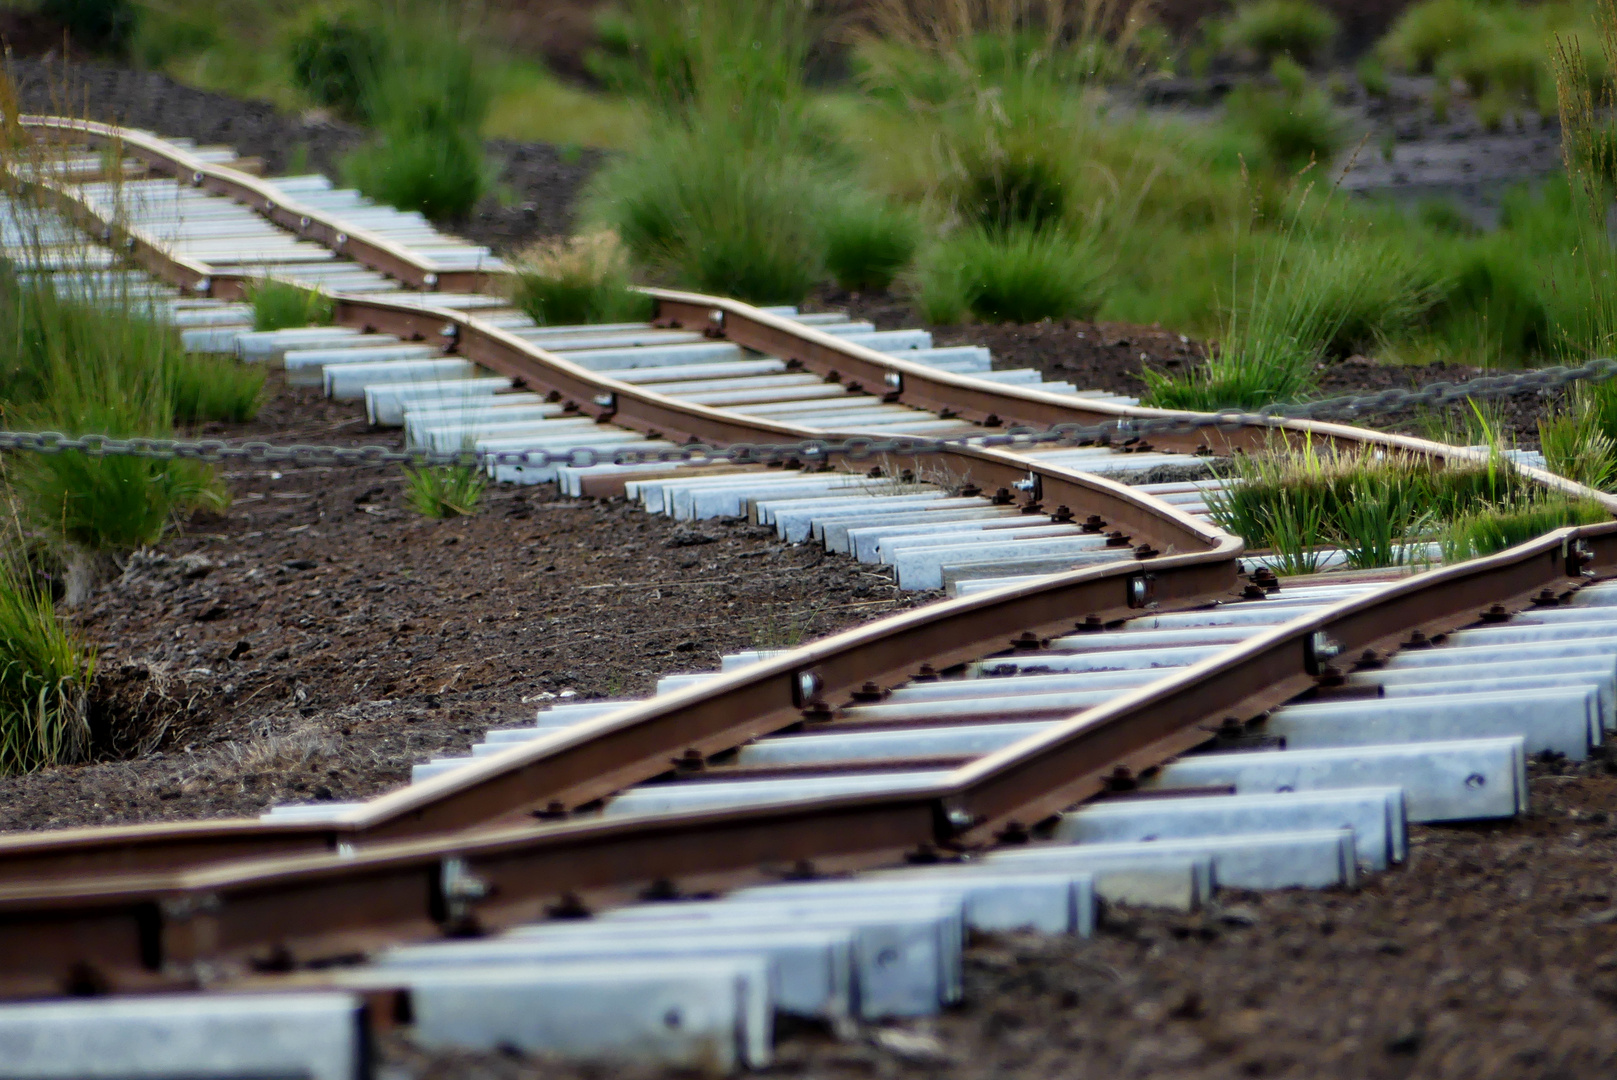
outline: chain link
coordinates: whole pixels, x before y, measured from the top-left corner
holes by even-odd
[[[782,444],[732,444],[723,448],[696,443],[675,447],[585,447],[504,451],[396,449],[379,446],[354,447],[144,438],[121,439],[95,434],[75,437],[56,432],[0,432],[0,450],[21,450],[52,454],[75,451],[94,456],[118,456],[300,466],[450,465],[535,467],[652,464],[768,464],[793,460],[816,464],[838,456],[857,463],[891,453],[908,455],[941,452],[967,443],[1010,450],[1059,445],[1122,443],[1164,433],[1184,434],[1207,428],[1230,428],[1255,425],[1276,426],[1284,420],[1358,420],[1420,407],[1439,408],[1471,400],[1533,394],[1546,395],[1581,381],[1601,381],[1617,376],[1617,359],[1596,359],[1576,367],[1549,367],[1509,375],[1487,376],[1459,383],[1437,382],[1415,390],[1393,388],[1369,394],[1345,395],[1306,403],[1267,406],[1255,412],[1225,410],[1214,413],[1179,412],[1159,417],[1128,417],[1100,425],[1061,424],[1045,430],[1015,428],[943,438],[898,437],[890,438],[855,437]]]

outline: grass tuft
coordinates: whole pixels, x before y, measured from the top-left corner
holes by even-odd
[[[825,263],[833,279],[844,289],[859,292],[886,290],[898,275],[906,269],[914,258],[920,241],[920,226],[913,213],[876,200],[854,195],[830,207],[824,223]]]
[[[189,425],[208,421],[245,422],[257,417],[267,372],[263,366],[245,364],[229,356],[202,356],[185,354],[175,364],[172,385],[174,419],[178,424]]]
[[[334,317],[333,306],[330,298],[318,292],[289,283],[272,279],[264,279],[249,288],[249,300],[253,309],[254,330],[267,331],[315,325],[331,325]]]
[[[1027,323],[1049,318],[1093,319],[1104,299],[1108,265],[1094,242],[1050,231],[1038,232],[1024,228],[997,234],[978,229],[964,231],[938,244],[925,259],[919,274],[919,304],[930,322],[954,322],[968,314],[987,321]]]
[[[541,325],[557,325],[648,320],[654,307],[650,298],[636,291],[631,284],[628,256],[616,234],[607,230],[565,240],[540,241],[510,260],[514,274],[513,299],[516,305]]]
[[[1266,63],[1284,55],[1304,65],[1326,58],[1339,29],[1337,21],[1331,13],[1309,0],[1252,0],[1238,6],[1220,30],[1219,39],[1225,47],[1248,52]]]
[[[406,501],[424,517],[435,519],[471,515],[475,511],[487,484],[487,477],[483,471],[473,466],[428,466],[404,469]]]
[[[90,739],[86,695],[95,671],[95,653],[58,617],[50,594],[37,585],[19,555],[0,555],[0,776],[82,759],[89,749]]]
[[[770,147],[755,146],[724,127],[704,125],[697,129],[676,127],[651,140],[636,153],[619,159],[595,177],[585,215],[598,225],[617,232],[634,258],[650,272],[704,291],[730,295],[756,303],[795,303],[803,298],[824,273],[824,252],[819,213],[835,184],[817,164]]]
[[[361,73],[361,108],[376,130],[372,140],[343,159],[344,178],[368,196],[401,209],[415,210],[435,220],[463,218],[489,187],[489,170],[483,158],[480,130],[492,100],[492,86],[461,25],[457,10],[441,0],[405,0],[381,22],[381,35],[387,45],[379,60]]]

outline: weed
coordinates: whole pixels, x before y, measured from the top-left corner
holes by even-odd
[[[1093,318],[1104,299],[1107,265],[1093,240],[1022,228],[996,235],[979,229],[965,231],[935,246],[920,270],[920,303],[929,318],[954,310],[967,312],[989,321],[1029,323],[1048,318]]]
[[[852,291],[877,291],[886,289],[914,258],[920,239],[920,227],[913,213],[854,193],[831,207],[824,223],[826,266],[839,286]]]
[[[80,760],[89,749],[90,735],[87,712],[87,692],[95,671],[95,654],[58,617],[50,595],[35,584],[28,569],[14,553],[0,556],[0,775],[29,771],[44,766]]]
[[[330,298],[319,293],[290,283],[266,278],[250,287],[248,297],[253,309],[254,330],[266,331],[315,325],[331,325],[334,317],[333,306]]]
[[[517,306],[542,325],[628,321],[650,318],[652,304],[649,298],[631,287],[628,256],[615,232],[602,231],[567,240],[539,241],[511,260],[514,276],[513,299]]]
[[[1374,54],[1367,53],[1355,64],[1355,72],[1366,94],[1374,98],[1384,98],[1390,94],[1391,84],[1384,63]]]
[[[1312,63],[1325,57],[1339,29],[1334,15],[1308,0],[1251,0],[1238,6],[1218,35],[1225,46],[1250,53],[1266,63],[1280,56],[1289,57],[1299,63]]]
[[[1360,568],[1400,565],[1412,560],[1428,537],[1454,534],[1456,526],[1524,514],[1521,529],[1538,527],[1520,540],[1558,526],[1528,513],[1564,503],[1528,485],[1493,452],[1485,462],[1434,467],[1428,460],[1400,455],[1377,456],[1373,451],[1320,453],[1309,442],[1300,447],[1279,444],[1272,452],[1234,458],[1228,486],[1208,492],[1211,517],[1223,528],[1275,553],[1284,572],[1297,572],[1319,558],[1318,548],[1331,543],[1343,550],[1351,567]]]
[[[406,501],[424,517],[437,519],[474,514],[487,483],[486,473],[474,466],[428,466],[404,469]]]

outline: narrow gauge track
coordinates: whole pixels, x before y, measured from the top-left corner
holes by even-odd
[[[432,945],[312,978],[322,986],[408,992],[418,1029],[444,1041],[488,1039],[501,999],[560,1009],[603,981],[563,961],[605,963],[607,992],[588,1000],[668,1060],[763,1063],[770,1005],[834,1022],[926,1011],[950,1000],[959,929],[1031,924],[1080,934],[1092,926],[1095,898],[1192,904],[1216,884],[1350,886],[1360,872],[1397,864],[1405,821],[1512,815],[1525,807],[1524,755],[1546,749],[1581,757],[1611,724],[1614,644],[1606,588],[1579,589],[1617,562],[1617,525],[1566,530],[1501,555],[1392,582],[1320,583],[1270,592],[1261,575],[1240,580],[1239,542],[1140,490],[1035,457],[969,446],[942,456],[949,469],[1019,510],[1053,506],[1128,536],[1113,559],[968,594],[590,717],[577,712],[490,743],[495,752],[323,821],[295,819],[75,831],[0,843],[0,990],[10,995],[253,984],[255,973],[333,962],[390,943],[512,927],[553,913],[578,914],[649,894],[663,897],[915,861],[931,867],[842,885],[802,883],[709,905],[633,907],[596,935],[569,922],[454,952]],[[458,355],[625,429],[710,441],[787,441],[823,432],[685,400],[591,370],[451,301],[338,295],[341,319],[407,339],[445,334]],[[933,421],[1043,424],[1154,415],[1131,406],[1004,386],[928,368],[740,304],[660,292],[661,320],[735,341],[933,412]],[[779,472],[752,479],[751,512],[778,525],[852,542],[845,520],[766,490]],[[892,980],[868,965],[874,926],[896,934],[893,905],[913,909],[933,951],[900,951]],[[576,488],[594,490],[704,482],[664,469],[578,471]],[[743,960],[691,924],[708,922],[726,936],[778,937],[786,926],[826,931],[795,953],[754,943]],[[1285,425],[1296,431],[1454,458],[1464,451],[1333,425]],[[1211,431],[1177,450],[1219,452],[1270,437],[1258,429]],[[804,983],[801,957],[844,955],[846,978]],[[670,950],[666,925],[635,950],[606,944],[673,915],[684,951]],[[1146,785],[1183,795],[1072,808],[1087,798]],[[1186,755],[1209,741],[1237,745],[1284,738],[1285,750]],[[145,265],[172,283],[170,247],[151,243]],[[923,476],[934,461],[891,456],[888,474]],[[538,1045],[590,1048],[506,1018]],[[61,184],[57,201],[84,221],[88,199]],[[1385,696],[1373,721],[1351,713],[1362,695]],[[1502,653],[1534,659],[1534,674],[1495,666]],[[641,1016],[633,1002],[671,1000],[681,1011]],[[211,264],[191,266],[192,282],[223,288]]]

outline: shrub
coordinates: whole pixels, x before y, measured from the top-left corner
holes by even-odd
[[[255,330],[264,331],[315,325],[331,325],[334,315],[331,299],[318,292],[289,283],[272,279],[264,279],[249,288],[249,300],[253,308],[253,324]]]
[[[0,776],[81,759],[89,748],[90,734],[87,713],[87,690],[94,676],[95,654],[58,618],[50,595],[37,586],[17,554],[0,555]]]
[[[869,198],[852,195],[833,203],[825,217],[824,230],[827,268],[838,285],[847,290],[861,292],[886,290],[913,259],[920,241],[920,226],[912,213]]]
[[[616,234],[607,230],[566,240],[537,242],[510,261],[514,273],[513,298],[516,305],[541,325],[612,322],[649,319],[653,306],[650,298],[634,289],[630,281],[628,256]]]
[[[931,316],[958,305],[981,319],[997,322],[1031,323],[1047,318],[1093,319],[1103,301],[1109,269],[1093,241],[1023,228],[997,234],[978,229],[965,231],[935,246],[920,272],[921,305]]]
[[[474,512],[487,483],[486,475],[475,466],[430,466],[404,469],[406,501],[425,517],[436,519],[459,516],[468,516]]]
[[[771,147],[761,147],[718,125],[704,124],[695,129],[674,128],[603,170],[592,183],[585,215],[596,224],[616,231],[636,260],[652,272],[704,291],[726,294],[757,303],[798,303],[822,276],[824,253],[819,214],[834,183],[814,161]]]
[[[1225,45],[1250,52],[1265,62],[1280,56],[1288,56],[1300,63],[1309,63],[1324,58],[1339,30],[1335,17],[1309,0],[1252,0],[1239,6],[1222,28],[1221,39]]]
[[[139,10],[131,0],[41,0],[39,12],[66,29],[72,42],[86,48],[121,54],[134,34],[138,20]]]
[[[379,29],[350,12],[333,15],[322,11],[294,32],[286,45],[294,83],[317,104],[337,109],[349,118],[365,119],[364,96],[366,81],[371,78],[387,52],[387,41]]]

